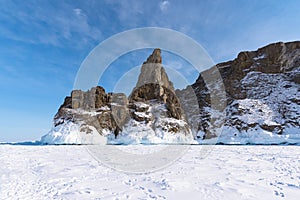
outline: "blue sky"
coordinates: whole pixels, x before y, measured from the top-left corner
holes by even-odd
[[[132,28],[151,27],[161,27],[173,29],[181,32],[191,37],[203,46],[216,63],[229,60],[235,58],[238,52],[245,50],[253,50],[270,43],[280,41],[291,41],[300,39],[300,1],[246,0],[226,0],[204,1],[198,0],[176,1],[171,0],[167,1],[155,0],[151,1],[141,0],[118,1],[110,0],[79,1],[73,0],[66,1],[56,0],[47,1],[31,0],[26,1],[0,0],[0,121],[0,142],[7,142],[31,140],[37,140],[52,127],[52,118],[63,101],[64,97],[69,94],[72,89],[75,77],[81,63],[91,50],[102,41],[115,34]],[[121,65],[126,65],[128,70],[132,67],[139,66],[151,50],[147,49],[123,55],[108,68],[105,78],[99,82],[109,91],[113,89],[118,77],[116,73]],[[164,64],[179,67],[187,64],[182,59],[165,52]],[[190,73],[190,82],[198,76],[194,73]]]

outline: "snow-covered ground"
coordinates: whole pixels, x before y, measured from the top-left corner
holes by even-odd
[[[170,166],[152,173],[142,174],[131,174],[117,171],[107,167],[95,160],[84,145],[79,146],[69,145],[46,146],[0,145],[0,199],[124,199],[254,199],[299,199],[300,193],[300,146],[203,146],[199,145],[189,146],[187,152]],[[157,148],[165,148],[161,145],[153,146],[136,146],[122,146],[121,149],[129,152],[136,151],[140,154],[141,150],[150,152]],[[203,147],[211,150],[208,155],[203,156]]]

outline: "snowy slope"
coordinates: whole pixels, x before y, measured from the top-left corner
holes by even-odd
[[[203,79],[199,78],[193,87],[197,93],[201,112],[198,116],[194,116],[198,122],[200,129],[197,135],[199,143],[204,144],[217,142],[225,144],[300,144],[300,66],[299,47],[294,47],[287,50],[284,47],[292,44],[277,43],[268,46],[252,52],[242,52],[235,60],[223,63],[217,65],[219,70],[222,75],[226,89],[227,99],[226,115],[223,129],[218,138],[210,139],[205,138],[212,126],[210,122],[210,117],[213,112],[207,99],[209,99],[209,91],[204,87]]]
[[[234,100],[227,108],[227,119],[223,128],[223,132],[218,141],[225,144],[278,144],[283,143],[296,144],[300,144],[300,85],[288,80],[289,74],[294,74],[298,72],[297,70],[284,74],[267,74],[259,72],[249,72],[246,77],[242,79],[240,84],[246,92],[248,98],[239,100]]]

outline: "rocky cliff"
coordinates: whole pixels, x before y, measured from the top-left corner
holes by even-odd
[[[299,143],[300,139],[300,42],[284,43],[280,42],[266,46],[255,51],[240,52],[237,58],[231,61],[218,64],[210,69],[201,73],[195,83],[183,90],[175,90],[162,65],[161,49],[155,49],[142,66],[138,81],[130,96],[123,94],[106,93],[103,87],[97,86],[85,92],[78,90],[72,91],[71,96],[67,97],[54,118],[54,126],[50,133],[42,138],[43,143],[96,143],[100,141],[98,137],[100,135],[106,138],[104,143],[195,143],[208,143],[215,142],[233,144],[245,144],[250,143],[258,144]],[[217,120],[220,110],[216,111],[211,104],[216,99],[211,99],[209,87],[216,88],[221,81],[225,87],[226,98],[217,99],[225,104],[225,108],[220,108],[225,115],[224,121]],[[213,78],[217,71],[221,74],[222,80],[216,80],[213,87],[204,81],[204,76]],[[195,99],[190,95],[195,93]]]
[[[267,143],[271,143],[286,142],[288,137],[290,142],[297,142],[300,134],[300,42],[293,42],[285,43],[279,42],[261,48],[256,51],[248,51],[239,53],[236,59],[215,65],[222,77],[226,92],[227,99],[226,116],[222,134],[218,142],[231,143]],[[201,74],[192,86],[197,96],[200,109],[200,116],[197,117],[198,123],[197,133],[199,138],[203,139],[211,137],[210,129],[211,125],[209,118],[211,114],[209,93]],[[202,73],[210,74],[210,70]]]
[[[187,122],[179,100],[176,95],[174,89],[173,84],[169,79],[162,65],[161,49],[155,49],[142,66],[138,81],[129,98],[124,94],[106,93],[103,87],[97,86],[87,91],[75,90],[71,92],[71,96],[66,97],[63,104],[54,118],[54,126],[51,132],[42,139],[49,143],[65,141],[69,143],[76,143],[83,140],[86,143],[99,143],[98,134],[107,138],[107,143],[117,144],[124,143],[193,143],[193,137],[189,126]],[[71,127],[67,129],[74,130],[74,134],[71,138],[68,134],[62,134],[66,127]]]

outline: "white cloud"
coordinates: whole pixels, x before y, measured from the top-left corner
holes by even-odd
[[[159,6],[161,10],[162,12],[163,10],[163,12],[167,10],[170,4],[170,2],[166,0],[164,1],[162,1],[159,5]]]
[[[82,10],[78,8],[77,8],[73,9],[73,10],[77,16],[80,16],[82,12]]]
[[[26,6],[26,9],[21,6],[18,6],[11,2],[6,8],[1,8],[5,11],[0,13],[0,18],[4,19],[10,25],[0,27],[1,35],[7,38],[28,43],[41,44],[48,44],[56,46],[64,45],[65,41],[77,40],[78,36],[81,40],[81,44],[85,41],[98,40],[103,36],[99,28],[95,26],[90,25],[88,16],[84,13],[82,9],[74,7],[70,4],[62,3],[58,6],[51,6],[47,3],[43,4],[34,4]],[[18,24],[18,32],[11,28],[13,24]],[[77,47],[80,47],[79,42]]]

